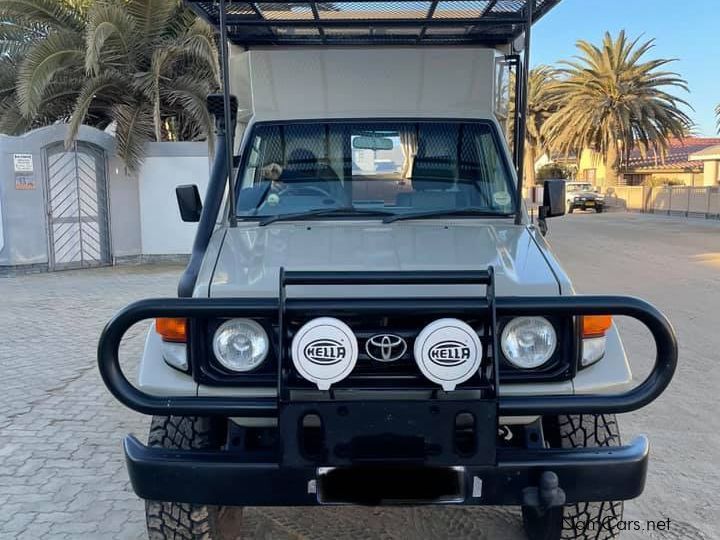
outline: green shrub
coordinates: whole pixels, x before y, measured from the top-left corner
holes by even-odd
[[[566,179],[570,178],[570,172],[565,166],[555,163],[551,163],[541,167],[536,174],[536,183],[541,184],[548,179]]]

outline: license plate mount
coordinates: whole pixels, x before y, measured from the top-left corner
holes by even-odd
[[[361,464],[365,465],[421,463],[427,466],[447,467],[469,465],[493,465],[496,460],[497,422],[497,404],[495,400],[448,400],[402,401],[397,400],[355,401],[292,402],[282,405],[279,420],[280,433],[283,440],[283,463],[290,465],[310,465],[339,467]],[[306,426],[309,418],[313,421],[312,434]],[[312,440],[312,452],[308,452],[308,440]]]

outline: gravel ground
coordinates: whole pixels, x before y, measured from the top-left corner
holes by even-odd
[[[96,339],[105,321],[121,306],[141,297],[173,295],[180,267],[148,266],[65,272],[0,279],[0,357],[4,378],[0,405],[0,538],[144,538],[143,505],[130,491],[119,444],[121,436],[130,431],[145,437],[149,420],[116,404],[101,384],[94,362]],[[681,346],[681,363],[674,383],[658,401],[641,411],[620,417],[621,429],[626,440],[639,433],[649,433],[653,445],[651,466],[645,495],[626,504],[626,519],[649,520],[670,519],[670,533],[644,531],[628,533],[623,538],[717,539],[720,522],[712,493],[720,484],[720,423],[713,411],[719,379],[716,368],[718,344],[717,309],[720,304],[720,223],[630,214],[577,214],[551,221],[550,241],[579,292],[632,294],[648,299],[666,312],[676,326]],[[476,509],[446,508],[409,509],[320,508],[316,509],[248,509],[244,534],[245,538],[394,538],[523,538],[517,509]],[[630,356],[639,358],[640,372],[648,365],[649,341],[639,325],[623,321],[619,324]],[[123,349],[131,359],[142,349],[141,329],[131,333]]]

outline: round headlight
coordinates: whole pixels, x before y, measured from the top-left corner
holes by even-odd
[[[548,361],[556,349],[557,339],[555,331],[551,323],[543,317],[518,317],[510,321],[503,330],[501,338],[501,348],[506,359],[517,368],[526,369],[531,369],[539,367]]]
[[[214,334],[213,343],[213,350],[216,358],[222,366],[230,370],[238,372],[246,372],[257,368],[265,359],[268,353],[269,345],[267,334],[261,325],[251,319],[231,319],[220,325]]]

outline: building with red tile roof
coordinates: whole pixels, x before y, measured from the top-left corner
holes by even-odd
[[[663,155],[650,150],[643,156],[638,149],[632,151],[627,162],[621,166],[622,178],[620,183],[630,185],[673,183],[695,186],[718,185],[717,174],[706,174],[705,168],[718,168],[715,158],[719,154],[711,149],[720,146],[720,138],[690,137],[682,139],[670,139],[668,148]],[[578,178],[595,182],[599,185],[604,185],[605,169],[604,160],[597,153],[587,150],[582,153],[578,169]]]

